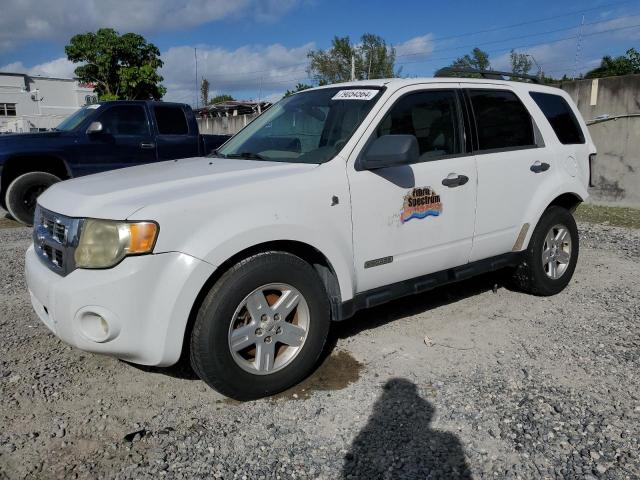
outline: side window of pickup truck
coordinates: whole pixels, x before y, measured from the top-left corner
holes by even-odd
[[[159,135],[187,135],[189,132],[188,124],[183,110],[181,107],[169,106],[156,106],[154,109],[155,118]]]
[[[413,135],[418,139],[420,158],[420,162],[432,160],[445,156],[461,153],[460,125],[455,90],[434,90],[409,94],[401,98],[391,109],[379,125],[376,131],[376,136],[405,134]]]
[[[143,107],[134,105],[113,106],[105,111],[100,117],[99,121],[102,123],[104,132],[115,136],[121,136],[125,135],[134,136],[139,136],[148,135],[149,132],[147,118]]]

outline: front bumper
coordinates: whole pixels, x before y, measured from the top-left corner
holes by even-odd
[[[173,252],[127,258],[114,268],[102,270],[77,269],[64,278],[53,272],[42,263],[31,246],[26,252],[25,273],[33,307],[40,318],[53,333],[65,342],[85,351],[113,356],[135,363],[157,366],[167,366],[176,363],[180,356],[186,324],[192,307],[201,288],[214,271],[214,266],[183,253]]]

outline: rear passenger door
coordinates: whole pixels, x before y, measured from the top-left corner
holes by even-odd
[[[512,251],[525,222],[524,218],[529,205],[548,174],[543,164],[548,166],[543,143],[538,129],[525,105],[512,90],[499,86],[483,86],[479,89],[477,84],[469,84],[466,93],[469,108],[475,123],[474,141],[478,175],[476,226],[470,261],[480,260]]]
[[[359,170],[350,163],[348,172],[351,196],[353,231],[354,264],[357,274],[359,292],[417,277],[467,263],[471,249],[474,225],[476,193],[476,169],[473,156],[467,151],[464,134],[459,90],[445,84],[432,86],[416,85],[399,90],[388,102],[393,106],[381,110],[353,152],[364,152],[375,139],[384,135],[414,135],[418,141],[420,157],[415,164],[372,170]]]
[[[157,133],[156,142],[159,161],[182,158],[199,156],[199,131],[191,131],[183,108],[178,105],[159,105],[157,104],[153,106],[154,117]]]

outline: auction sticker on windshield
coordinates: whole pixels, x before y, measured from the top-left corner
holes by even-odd
[[[375,97],[379,90],[363,89],[350,89],[346,90],[341,90],[332,97],[332,100],[370,100]]]

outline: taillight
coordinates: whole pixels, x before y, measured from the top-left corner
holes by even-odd
[[[595,161],[596,155],[596,153],[594,153],[589,155],[589,179],[588,186],[591,187],[595,187],[595,185],[593,182],[593,166]]]

